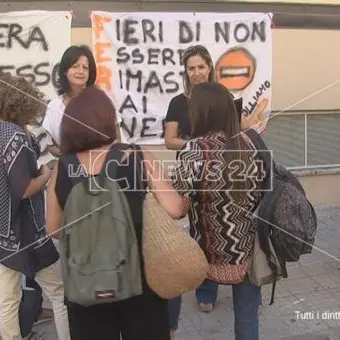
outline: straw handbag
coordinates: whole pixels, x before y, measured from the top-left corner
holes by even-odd
[[[205,280],[208,269],[208,264],[205,255],[199,246],[197,242],[184,232],[178,221],[172,219],[160,205],[152,193],[147,193],[144,203],[143,232],[143,250],[146,279],[151,289],[162,298],[169,299],[195,289]]]

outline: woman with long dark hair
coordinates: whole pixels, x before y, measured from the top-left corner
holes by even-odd
[[[241,132],[240,119],[236,109],[232,95],[224,86],[214,82],[207,82],[193,86],[189,110],[189,117],[191,129],[191,138],[178,154],[178,163],[174,170],[174,186],[182,195],[191,197],[191,207],[189,211],[190,227],[190,234],[199,244],[205,253],[209,263],[208,278],[217,283],[223,283],[219,275],[231,275],[236,281],[232,281],[233,302],[235,317],[235,332],[236,340],[259,340],[258,313],[258,308],[261,302],[261,292],[260,288],[249,283],[246,278],[246,268],[251,255],[255,234],[256,227],[252,214],[256,208],[261,198],[262,176],[262,170],[258,165],[260,160],[256,150],[250,140]],[[244,273],[240,278],[236,280],[236,273]]]
[[[183,92],[173,98],[170,102],[166,116],[165,135],[165,139],[166,147],[171,150],[180,150],[185,144],[190,137],[189,105],[192,89],[194,85],[214,80],[214,68],[212,59],[208,50],[203,45],[194,45],[186,49],[183,54],[182,61],[184,66],[183,81]],[[217,298],[218,286],[216,283],[209,280],[205,280],[200,287],[196,288],[196,296],[199,308],[202,312],[211,312]],[[169,321],[172,340],[173,340],[177,329],[179,320],[182,300],[181,296],[169,300]]]

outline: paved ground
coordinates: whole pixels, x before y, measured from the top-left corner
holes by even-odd
[[[271,286],[265,286],[263,290],[263,304],[260,311],[261,335],[261,340],[340,340],[340,222],[340,207],[336,206],[332,207],[316,207],[319,222],[316,246],[312,254],[303,258],[299,263],[289,267],[289,279],[279,282],[276,293],[276,301],[273,306],[269,306],[269,301]],[[199,312],[196,307],[194,298],[192,293],[186,294],[181,315],[180,328],[177,335],[177,340],[233,340],[233,318],[231,292],[230,287],[221,287],[218,302],[214,311],[210,314],[204,314]],[[53,323],[41,326],[37,329],[45,333],[44,340],[57,340]]]

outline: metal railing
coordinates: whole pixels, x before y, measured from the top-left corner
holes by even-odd
[[[307,169],[340,167],[340,110],[321,110],[319,111],[291,111],[282,113],[270,119],[268,123],[264,138],[268,146],[273,152],[274,157],[276,161],[285,165],[291,169]]]

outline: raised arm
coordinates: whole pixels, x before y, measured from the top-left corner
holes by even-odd
[[[171,150],[179,150],[184,146],[186,142],[185,140],[178,137],[178,122],[167,122],[165,128],[165,143],[167,148]]]
[[[146,151],[143,152],[145,168],[147,172],[148,178],[148,183],[150,187],[156,198],[161,205],[171,217],[177,219],[183,218],[187,214],[190,204],[190,199],[179,194],[172,186],[171,181],[168,177],[163,168],[160,161],[155,158],[150,152]]]

